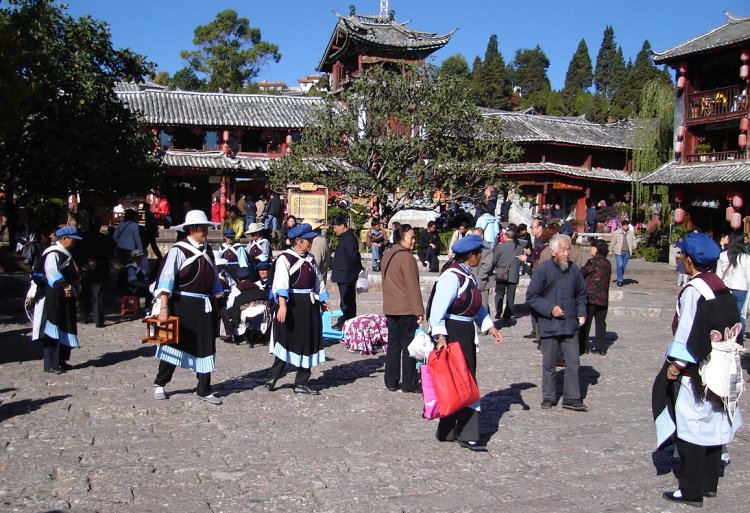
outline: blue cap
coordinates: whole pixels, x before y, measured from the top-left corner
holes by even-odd
[[[306,223],[301,224],[297,225],[288,231],[287,235],[290,240],[300,237],[306,239],[312,239],[320,235],[316,232],[312,231],[311,225]]]
[[[78,240],[82,239],[76,227],[70,226],[66,226],[56,230],[55,234],[57,238],[68,237],[72,239]]]
[[[229,229],[224,230],[223,235],[225,237],[230,237],[234,238],[236,236],[236,232],[232,229],[231,228]]]
[[[686,255],[690,257],[693,262],[699,265],[707,265],[716,262],[719,258],[721,250],[717,243],[704,233],[692,232],[686,235],[684,239],[676,243],[676,247],[680,248]]]
[[[565,222],[567,223],[564,223],[559,226],[558,233],[572,237],[575,232],[575,229],[572,224]]]
[[[262,270],[266,269],[267,270],[271,268],[270,262],[266,261],[261,261],[256,264],[256,270]]]
[[[486,245],[485,247],[483,238],[477,235],[467,235],[462,238],[451,247],[451,251],[455,254],[461,254],[473,252],[479,250],[485,250],[489,249]]]

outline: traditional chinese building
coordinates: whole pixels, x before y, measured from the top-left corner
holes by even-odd
[[[118,97],[131,109],[140,113],[146,129],[157,135],[159,148],[166,170],[160,189],[167,194],[170,203],[178,208],[187,200],[192,207],[210,211],[212,196],[233,201],[238,193],[259,194],[263,191],[272,160],[281,157],[291,145],[298,141],[312,108],[320,103],[320,99],[296,96],[184,92],[131,84],[123,84],[117,88]]]
[[[750,163],[747,159],[748,103],[748,81],[750,77],[750,18],[737,18],[727,14],[727,23],[662,52],[655,52],[654,62],[668,65],[676,70],[675,136],[674,159],[641,180],[644,184],[669,184],[674,207],[681,207],[688,211],[694,223],[704,229],[726,229],[726,208],[736,194],[750,199]],[[747,207],[739,207],[743,217],[747,214]]]
[[[560,206],[564,217],[574,212],[577,220],[584,220],[587,202],[604,200],[610,205],[615,201],[624,201],[631,190],[631,163],[628,156],[632,145],[634,127],[629,121],[610,124],[601,124],[590,122],[581,117],[566,117],[539,115],[531,112],[511,112],[483,109],[484,115],[501,119],[503,135],[525,150],[518,162],[507,165],[502,169],[507,178],[521,185],[523,196],[534,197],[537,205],[551,204]]]
[[[361,75],[369,66],[376,65],[392,66],[397,69],[403,64],[421,64],[428,56],[448,43],[453,32],[440,36],[435,33],[414,31],[406,27],[406,23],[397,22],[393,16],[393,12],[387,15],[372,16],[356,14],[352,6],[349,17],[337,14],[338,20],[317,70],[329,74],[329,88],[332,93],[347,85],[348,81]]]

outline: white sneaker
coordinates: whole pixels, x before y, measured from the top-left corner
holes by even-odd
[[[166,393],[165,392],[164,387],[160,386],[155,386],[154,389],[154,399],[157,400],[163,400],[167,399]]]
[[[222,404],[222,400],[217,397],[213,394],[210,394],[206,396],[198,396],[198,399],[202,400],[214,405],[220,405]]]

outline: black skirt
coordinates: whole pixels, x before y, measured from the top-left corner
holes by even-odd
[[[211,312],[205,312],[205,300],[201,298],[190,297],[172,293],[169,303],[171,312],[179,318],[179,342],[175,347],[195,357],[200,358],[214,355],[217,349],[215,344],[217,323],[215,302],[211,299],[213,307]]]
[[[448,343],[458,341],[461,347],[467,366],[476,381],[476,358],[475,329],[474,322],[461,321],[452,319],[446,319],[445,326],[448,333],[447,338]]]
[[[316,366],[325,361],[325,353],[321,347],[322,331],[320,302],[312,301],[310,293],[292,293],[287,304],[287,314],[284,323],[279,322],[274,315],[272,338],[274,355],[286,362],[302,368],[310,368]]]
[[[71,347],[78,347],[79,345],[77,334],[77,319],[76,300],[74,296],[66,297],[64,289],[58,286],[54,287],[45,286],[45,294],[44,311],[42,323],[42,330],[45,335],[52,339],[57,340],[62,344]]]

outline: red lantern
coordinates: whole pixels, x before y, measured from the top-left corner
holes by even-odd
[[[682,142],[678,140],[678,141],[675,142],[675,153],[677,154],[681,154],[682,152]]]
[[[738,143],[740,148],[745,148],[747,145],[747,134],[743,133],[740,133],[738,139]]]
[[[741,60],[746,62],[750,60],[750,48],[749,48],[746,47],[741,50]]]
[[[156,127],[152,127],[154,128],[151,128],[151,132],[154,137],[158,136],[159,132],[159,131]]]
[[[732,201],[732,205],[735,209],[739,209],[743,207],[744,202],[742,197],[739,193],[733,197]]]
[[[683,139],[685,134],[685,128],[683,125],[679,125],[677,132],[677,136],[679,139]]]
[[[726,213],[725,217],[728,222],[731,221],[732,216],[735,212],[734,208],[730,206],[726,208]]]
[[[677,88],[680,90],[684,89],[686,84],[686,77],[682,76],[680,76],[677,81]]]
[[[684,190],[682,189],[676,189],[675,192],[675,202],[678,203],[682,203],[684,200]]]
[[[736,230],[739,229],[742,225],[742,215],[737,212],[732,215],[730,222],[731,227]]]
[[[683,74],[687,73],[687,64],[685,61],[681,61],[683,62],[680,62],[679,67],[678,69],[679,73]]]
[[[743,132],[747,132],[750,123],[747,117],[743,117],[740,121],[740,130]]]
[[[195,136],[199,136],[202,135],[203,131],[201,127],[194,127],[192,131],[192,132]]]
[[[740,72],[739,74],[740,78],[745,79],[747,79],[750,74],[750,66],[747,64],[743,64],[740,68]]]
[[[224,154],[229,155],[231,152],[231,148],[229,144],[225,142],[221,146],[221,150]]]
[[[674,223],[679,224],[680,224],[684,221],[685,217],[685,210],[681,208],[677,208],[674,212]]]
[[[225,130],[222,134],[222,140],[226,142],[228,142],[230,138],[230,134],[229,131]]]

